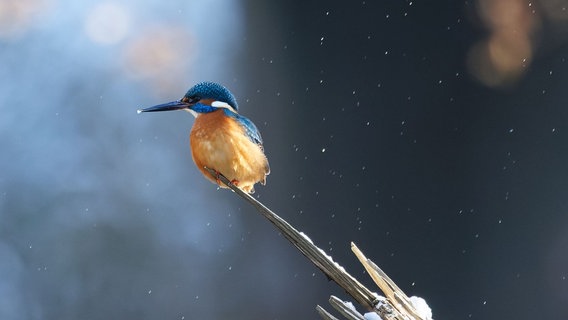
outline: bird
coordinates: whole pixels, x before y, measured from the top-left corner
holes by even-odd
[[[249,194],[254,193],[254,185],[259,182],[264,186],[266,182],[266,177],[271,172],[268,160],[264,152],[263,141],[259,130],[251,120],[238,113],[238,105],[235,97],[227,88],[220,84],[206,81],[198,83],[189,89],[182,99],[138,110],[138,113],[183,110],[190,112],[195,118],[190,134],[190,147],[193,160],[197,167],[207,179],[223,188],[228,188],[219,179],[220,174],[226,177],[231,183]],[[217,176],[212,176],[207,168],[214,170]]]

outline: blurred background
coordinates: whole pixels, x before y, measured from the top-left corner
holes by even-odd
[[[237,96],[241,111],[261,129],[272,170],[267,187],[258,186],[255,196],[310,237],[364,284],[374,287],[349,249],[352,240],[409,294],[426,298],[437,319],[565,319],[568,315],[568,82],[568,1],[556,0],[385,1],[157,1],[126,1],[0,0],[0,319],[316,319],[315,304],[325,305],[331,294],[349,298],[314,267],[244,201],[206,181],[192,163],[187,141],[193,118],[185,112],[136,115],[136,109],[180,98],[193,83],[206,80],[222,82]]]

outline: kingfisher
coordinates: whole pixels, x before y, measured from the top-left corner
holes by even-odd
[[[249,193],[254,193],[254,185],[259,182],[264,185],[266,184],[266,177],[270,172],[268,160],[264,153],[263,142],[259,130],[252,121],[238,113],[238,104],[233,94],[226,88],[218,83],[210,82],[201,82],[190,88],[182,99],[138,110],[138,113],[179,110],[184,110],[189,112],[196,118],[190,133],[190,147],[193,161],[206,178],[224,188],[228,188],[219,180],[219,174],[223,175],[234,185]],[[214,178],[206,168],[214,170],[218,175]]]

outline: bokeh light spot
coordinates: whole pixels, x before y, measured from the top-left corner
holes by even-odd
[[[31,27],[35,23],[35,18],[38,14],[46,11],[48,6],[48,0],[2,0],[0,3],[0,38],[12,38],[21,35]]]
[[[532,60],[535,48],[535,39],[540,28],[540,19],[532,13],[531,8],[522,0],[479,0],[478,14],[489,33],[488,37],[480,41],[472,47],[469,53],[468,64],[470,71],[479,81],[488,86],[494,87],[505,86],[512,84],[519,80]]]
[[[183,80],[188,78],[188,70],[193,61],[196,54],[194,42],[194,37],[186,30],[182,28],[174,26],[154,26],[147,29],[127,44],[123,52],[123,64],[124,72],[129,76],[139,80],[145,80],[152,81],[151,87],[155,90],[160,92],[181,91],[185,90],[186,82]]]
[[[117,43],[125,38],[128,33],[130,26],[130,17],[125,8],[121,5],[110,2],[107,2],[96,5],[86,18],[85,25],[85,31],[88,37],[94,42],[99,44],[108,45]]]

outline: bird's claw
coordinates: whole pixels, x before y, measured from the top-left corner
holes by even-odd
[[[222,182],[220,178],[221,174],[220,172],[214,169],[211,170],[213,170],[215,174],[214,175],[216,182],[219,185],[221,185]]]

